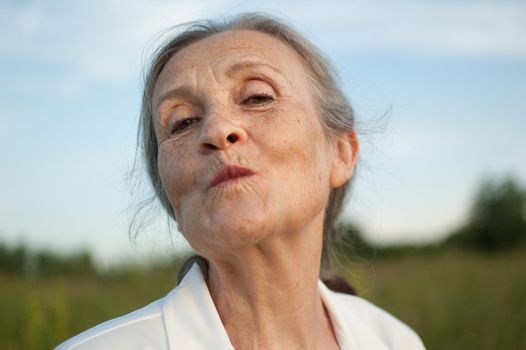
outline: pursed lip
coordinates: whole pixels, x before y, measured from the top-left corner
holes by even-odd
[[[225,167],[214,176],[210,183],[209,188],[214,187],[224,182],[232,180],[237,178],[250,176],[255,174],[252,170],[236,165],[230,165]]]

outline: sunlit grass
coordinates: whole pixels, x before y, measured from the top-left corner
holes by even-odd
[[[397,316],[417,331],[423,339],[428,349],[526,349],[526,250],[522,249],[509,254],[493,255],[488,256],[451,250],[427,255],[418,254],[378,259],[360,260],[350,265],[345,272],[361,295]],[[2,349],[49,349],[65,339],[100,322],[126,313],[165,295],[175,284],[175,268],[159,265],[152,269],[133,269],[118,277],[98,277],[94,275],[30,279],[16,277],[0,276],[0,335]]]
[[[510,254],[492,255],[481,255],[455,251],[449,251],[430,256],[409,256],[392,259],[385,259],[374,262],[373,267],[362,268],[359,290],[363,296],[397,316],[416,330],[420,335],[429,349],[526,349],[526,251],[523,249]]]

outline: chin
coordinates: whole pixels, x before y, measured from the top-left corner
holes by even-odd
[[[217,223],[216,228],[217,235],[233,243],[238,243],[242,245],[249,244],[254,244],[266,236],[267,234],[269,220],[265,220],[264,215],[255,215],[251,213],[250,215],[243,215],[238,213],[235,215],[229,216],[223,216],[214,221]]]
[[[248,248],[255,245],[270,234],[269,220],[264,218],[264,215],[258,215],[258,213],[251,213],[243,216],[240,212],[232,213],[217,212],[207,220],[201,220],[202,226],[198,229],[200,237],[199,242],[199,247],[194,246],[196,250],[201,251],[222,249],[228,250]],[[192,245],[192,241],[191,237],[187,237]]]

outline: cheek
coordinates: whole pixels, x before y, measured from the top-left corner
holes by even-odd
[[[293,163],[297,166],[311,170],[323,170],[326,166],[323,159],[328,155],[325,154],[327,149],[326,142],[321,125],[313,111],[307,110],[300,105],[291,101],[288,105],[289,108],[283,108],[278,111],[280,116],[272,119],[266,132],[266,136],[274,149],[276,157],[278,157],[289,164]]]
[[[321,125],[315,112],[304,108],[299,104],[290,101],[285,107],[278,110],[276,115],[267,122],[262,136],[266,141],[261,153],[268,155],[268,161],[275,170],[278,177],[292,186],[297,187],[296,195],[322,195],[330,188],[329,179],[330,152],[326,138]]]
[[[187,191],[195,182],[195,175],[192,170],[191,157],[185,157],[183,150],[176,150],[169,145],[159,147],[159,173],[163,187],[167,194],[168,198],[177,217],[180,210],[182,200],[187,193]]]

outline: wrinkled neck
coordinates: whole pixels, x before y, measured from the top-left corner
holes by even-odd
[[[307,349],[314,348],[322,348],[329,349],[337,345],[328,314],[325,309],[318,288],[318,280],[321,255],[322,235],[318,232],[305,231],[302,236],[292,235],[285,240],[279,239],[266,241],[248,249],[230,254],[224,254],[211,259],[208,274],[208,285],[212,298],[231,341],[236,349],[267,348]]]

